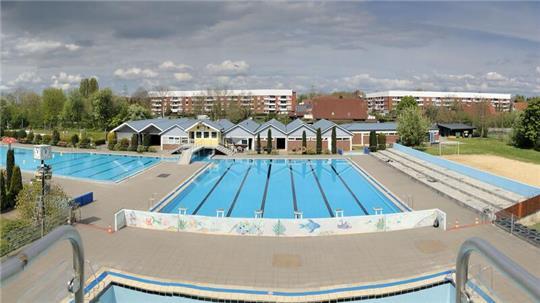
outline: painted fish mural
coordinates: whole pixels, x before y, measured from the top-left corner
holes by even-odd
[[[319,224],[314,221],[310,219],[308,219],[308,223],[302,224],[299,225],[300,229],[306,229],[309,233],[313,233],[316,229],[320,228],[320,224]]]
[[[340,229],[351,229],[352,227],[352,226],[349,222],[342,220],[340,220],[337,225],[337,228]]]

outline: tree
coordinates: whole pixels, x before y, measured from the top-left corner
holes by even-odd
[[[418,107],[417,103],[415,98],[411,96],[406,96],[402,97],[396,108],[398,116],[403,109],[411,107],[416,108]]]
[[[71,137],[70,141],[73,147],[76,147],[78,142],[79,142],[79,138],[77,134],[73,134]]]
[[[6,187],[7,189],[11,181],[13,170],[13,169],[15,165],[15,161],[14,150],[10,148],[10,149],[7,150],[6,159]]]
[[[82,121],[86,113],[83,97],[78,90],[72,90],[69,94],[67,100],[64,104],[61,115],[63,121],[69,123],[67,124],[72,125],[75,123],[80,124]]]
[[[88,98],[90,94],[89,91],[89,79],[85,78],[83,78],[80,83],[79,90],[80,93],[83,97]]]
[[[418,146],[422,144],[426,137],[426,134],[428,130],[428,121],[422,115],[418,108],[411,107],[403,110],[398,117],[398,121],[397,130],[400,136],[401,143],[407,146]]]
[[[332,154],[336,154],[337,152],[337,138],[336,133],[336,129],[335,125],[332,129],[331,138],[332,142],[331,143],[331,152]]]
[[[137,134],[133,134],[130,141],[129,148],[130,151],[137,151],[138,145],[138,136]]]
[[[113,95],[111,89],[105,89],[96,94],[92,97],[93,116],[96,126],[102,129],[106,129],[110,121],[114,114],[113,107]]]
[[[305,129],[302,133],[302,149],[303,147],[302,153],[305,154],[307,149],[307,139]]]
[[[234,123],[238,123],[244,119],[246,118],[245,112],[244,108],[239,105],[237,101],[231,101],[225,111],[226,112],[226,116],[230,121]]]
[[[386,148],[386,135],[383,133],[381,133],[377,135],[378,146],[378,150],[385,150]]]
[[[9,188],[9,203],[10,203],[9,207],[13,207],[15,205],[15,201],[17,196],[21,190],[23,186],[22,183],[22,177],[20,168],[17,164],[16,166],[14,166]]]
[[[266,150],[267,148],[267,152],[269,155],[272,151],[272,139],[273,141],[272,137],[271,130],[269,127],[267,134],[267,145]]]
[[[528,148],[535,147],[535,149],[540,149],[540,97],[536,97],[528,99],[528,106],[524,111],[520,113],[514,124],[512,139],[514,145],[521,148]]]
[[[34,221],[37,220],[36,206],[36,202],[41,193],[41,184],[38,182],[32,182],[24,185],[22,189],[19,193],[16,200],[16,207],[19,212],[20,217],[24,220]],[[55,184],[51,184],[48,192],[44,199],[45,217],[54,217],[64,213],[64,212],[68,206],[70,199],[68,195],[62,190],[62,188]]]
[[[51,126],[56,126],[60,118],[60,114],[64,106],[66,99],[65,95],[62,89],[52,88],[48,88],[43,91],[43,112],[44,122],[48,123],[50,127]]]
[[[321,129],[319,128],[317,128],[316,135],[316,152],[317,154],[321,154],[322,152],[322,138]]]
[[[60,140],[60,135],[58,131],[59,130],[54,129],[52,133],[51,141],[51,145],[56,146]]]
[[[151,143],[150,136],[149,134],[143,134],[143,138],[142,143],[143,141],[143,146],[148,147],[149,147]]]
[[[257,153],[260,154],[261,152],[261,144],[260,133],[257,133],[256,148]]]
[[[99,91],[99,87],[97,79],[93,77],[94,78],[90,78],[89,82],[88,87],[89,94],[92,94],[98,91]]]
[[[369,138],[369,148],[371,152],[376,152],[377,150],[377,136],[376,131],[370,131]]]
[[[6,182],[4,180],[4,171],[2,170],[0,170],[0,210],[2,211],[7,210],[8,206],[8,198],[6,194],[6,185],[5,187]]]
[[[108,133],[107,137],[107,141],[108,149],[110,150],[114,150],[114,147],[117,143],[117,136],[116,132],[112,132],[112,131]]]

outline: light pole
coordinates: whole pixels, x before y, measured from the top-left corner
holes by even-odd
[[[52,155],[51,146],[49,145],[35,145],[34,148],[34,159],[40,160],[40,165],[37,170],[35,176],[37,181],[41,181],[41,194],[38,200],[38,218],[41,224],[41,237],[43,237],[45,233],[45,196],[48,191],[48,186],[47,182],[51,179],[52,175],[52,170],[50,165],[45,164],[45,160],[50,159]]]

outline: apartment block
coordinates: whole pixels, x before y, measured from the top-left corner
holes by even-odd
[[[242,107],[247,108],[254,114],[267,114],[271,113],[282,114],[290,114],[295,112],[296,108],[296,92],[286,89],[262,89],[260,90],[210,90],[188,91],[170,91],[164,92],[154,91],[148,92],[151,99],[152,112],[157,116],[161,116],[170,109],[171,112],[177,114],[198,114],[210,112],[216,103],[219,102],[223,108],[227,108],[233,101]]]
[[[501,111],[509,111],[512,105],[511,98],[511,94],[485,93],[461,92],[448,92],[426,91],[380,91],[366,94],[366,99],[368,103],[368,110],[387,113],[396,107],[403,96],[411,96],[415,98],[418,105],[422,107],[430,105],[437,106],[448,107],[452,106],[456,101],[466,105],[487,101],[491,103],[496,110]]]

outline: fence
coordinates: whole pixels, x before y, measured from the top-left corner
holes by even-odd
[[[445,168],[449,169],[478,180],[504,189],[521,195],[527,197],[535,196],[540,194],[540,188],[492,174],[464,165],[438,157],[430,155],[424,152],[420,151],[395,143],[393,148],[409,155]]]
[[[38,221],[32,224],[24,221],[18,220],[4,224],[2,228],[0,244],[0,256],[3,256],[20,248],[40,238],[41,238],[41,226]],[[70,209],[66,209],[55,216],[48,216],[45,220],[45,229],[44,233],[46,234],[58,226],[62,225],[67,223],[70,215]]]
[[[213,217],[150,212],[133,210],[122,210],[115,215],[115,229],[117,230],[125,226],[159,230],[232,235],[263,236],[277,236],[294,237],[365,233],[391,231],[432,226],[439,227],[446,230],[446,214],[438,209],[365,216],[306,219],[280,219]]]

